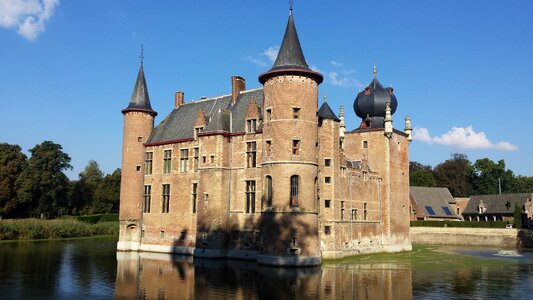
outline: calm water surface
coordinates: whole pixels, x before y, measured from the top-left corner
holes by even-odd
[[[327,261],[319,268],[271,268],[244,261],[204,260],[149,253],[115,253],[116,238],[95,238],[74,240],[31,242],[0,242],[0,299],[234,299],[469,299],[533,299],[533,253],[527,252],[518,254],[508,250],[443,247],[416,247],[412,253],[361,256],[340,261]]]

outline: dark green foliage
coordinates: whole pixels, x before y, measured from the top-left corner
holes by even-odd
[[[117,169],[111,174],[105,176],[101,181],[94,193],[93,200],[93,212],[101,213],[105,213],[118,212],[119,207],[120,195],[121,169]]]
[[[61,145],[46,141],[30,149],[31,156],[27,166],[17,180],[18,194],[19,201],[25,206],[26,212],[39,215],[42,214],[48,217],[57,216],[67,212],[68,199],[67,196],[69,181],[63,171],[72,168],[70,164],[70,157],[62,151]]]
[[[118,235],[118,222],[101,222],[93,225],[75,220],[70,219],[64,220],[58,219],[54,220],[22,219],[24,220],[6,221],[0,222],[0,240],[17,240],[40,239],[52,239],[78,237],[85,237],[95,235]]]
[[[433,172],[432,167],[428,165],[423,165],[415,161],[409,163],[410,181],[410,186],[435,187],[436,185],[436,181]]]
[[[515,203],[514,214],[513,213],[514,223],[514,227],[517,228],[522,228],[523,224],[522,219],[522,209],[517,205],[519,204]]]
[[[70,200],[71,200],[70,206],[73,214],[87,213],[91,214],[96,212],[93,204],[95,192],[103,180],[103,173],[100,169],[97,162],[92,159],[85,168],[79,175],[79,179],[73,183]],[[105,211],[97,211],[101,213]]]
[[[416,221],[411,221],[411,227],[450,227],[483,228],[506,228],[507,222],[505,221],[476,222],[474,221],[424,221],[418,220]]]
[[[21,146],[16,145],[12,145],[5,143],[0,143],[0,216],[5,217],[15,217],[20,215],[24,215],[24,211],[22,210],[17,196],[16,181],[27,165],[27,158],[22,152]]]
[[[103,222],[118,221],[120,216],[116,213],[110,213],[108,214],[103,214],[85,215],[76,217],[77,220],[80,221],[91,224],[94,224],[99,222]]]
[[[447,187],[452,195],[455,197],[466,197],[471,195],[472,189],[471,180],[473,173],[473,169],[466,155],[457,153],[452,154],[451,158],[440,164],[435,167],[434,172],[437,187]]]

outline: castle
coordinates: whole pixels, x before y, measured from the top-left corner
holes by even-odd
[[[124,126],[120,207],[120,235],[117,249],[124,251],[145,251],[192,255],[196,257],[250,259],[262,264],[286,266],[318,266],[323,258],[340,258],[361,253],[406,251],[411,249],[409,234],[409,187],[408,148],[411,137],[410,119],[406,118],[404,133],[392,128],[392,116],[398,104],[392,88],[384,88],[377,79],[375,69],[373,81],[354,100],[354,110],[362,121],[358,129],[346,132],[342,107],[338,118],[325,100],[318,108],[318,87],[324,77],[308,67],[301,48],[291,10],[283,41],[273,67],[259,76],[260,89],[246,90],[244,77],[231,77],[231,94],[185,102],[183,92],[175,92],[175,108],[154,128],[155,111],[151,108],[142,62],[129,106],[123,110]]]

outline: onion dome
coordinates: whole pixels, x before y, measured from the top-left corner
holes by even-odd
[[[156,116],[157,114],[152,108],[151,106],[147,88],[146,80],[144,75],[143,64],[141,63],[136,82],[133,91],[130,102],[127,108],[121,111],[124,113],[131,111],[137,111],[146,112]]]
[[[268,72],[264,73],[259,76],[259,81],[262,85],[271,77],[284,74],[304,75],[312,77],[319,85],[323,81],[323,77],[320,73],[310,70],[304,56],[299,40],[294,21],[291,7],[288,21],[283,40],[276,59],[272,68]]]
[[[393,92],[393,88],[391,87],[384,88],[376,77],[376,69],[374,66],[374,76],[373,80],[364,90],[359,93],[355,99],[353,106],[356,115],[362,119],[366,126],[364,127],[375,128],[383,128],[387,104],[388,101],[390,103],[391,115],[397,110],[397,100]]]

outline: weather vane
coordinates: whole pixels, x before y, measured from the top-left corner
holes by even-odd
[[[294,0],[293,2],[293,0],[289,0],[290,8],[290,15],[292,15],[293,5]]]
[[[140,57],[139,55],[141,65],[143,64],[144,60],[144,56],[143,52],[144,54],[143,48],[143,44],[141,44],[141,52]]]

